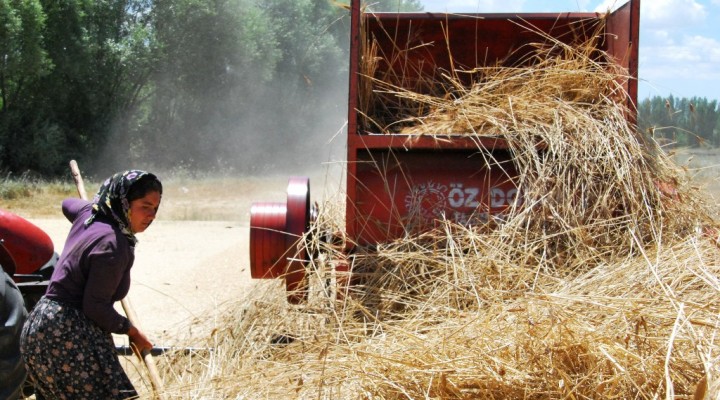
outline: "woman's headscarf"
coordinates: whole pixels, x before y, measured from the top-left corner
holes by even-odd
[[[92,224],[97,215],[105,216],[115,222],[123,234],[133,245],[138,241],[130,228],[129,217],[130,204],[127,198],[128,192],[133,184],[143,177],[148,176],[157,179],[153,174],[140,170],[129,170],[123,172],[117,173],[105,180],[93,200],[93,205],[92,214],[85,222],[86,226]]]

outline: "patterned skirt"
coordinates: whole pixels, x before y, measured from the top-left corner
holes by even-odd
[[[137,398],[137,393],[119,362],[111,334],[103,330],[90,320],[78,309],[43,297],[33,309],[24,325],[21,337],[21,350],[28,374],[32,379],[39,394],[48,399],[120,399]]]

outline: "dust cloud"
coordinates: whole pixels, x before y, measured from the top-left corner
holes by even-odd
[[[263,65],[255,65],[237,72],[228,64],[222,81],[230,84],[211,83],[190,93],[182,92],[187,88],[174,88],[167,93],[156,94],[151,104],[142,105],[150,111],[133,110],[115,120],[107,144],[95,158],[85,161],[83,174],[98,182],[116,171],[132,168],[147,169],[165,177],[243,176],[284,175],[306,175],[322,173],[330,169],[332,174],[343,168],[346,157],[346,131],[348,80],[347,67],[349,40],[349,32],[347,42],[337,44],[343,54],[335,59],[334,64],[323,67],[324,59],[308,60],[305,64],[322,65],[314,71],[324,71],[311,77],[307,76],[308,65],[289,66],[285,64],[275,66],[278,78],[268,81],[264,76]],[[152,79],[157,91],[174,78],[168,70]]]

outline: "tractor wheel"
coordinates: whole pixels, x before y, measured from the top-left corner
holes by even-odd
[[[22,295],[12,279],[4,271],[0,269],[0,383],[0,399],[19,399],[26,376],[24,364],[21,356],[19,343],[21,331],[27,315]]]

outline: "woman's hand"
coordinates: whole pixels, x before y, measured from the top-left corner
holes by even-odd
[[[153,347],[152,343],[151,343],[143,333],[134,326],[131,326],[127,333],[129,337],[131,346],[137,355],[142,359],[144,355],[151,351]]]

